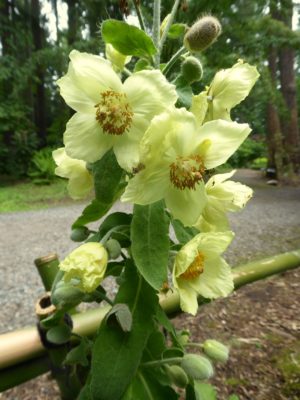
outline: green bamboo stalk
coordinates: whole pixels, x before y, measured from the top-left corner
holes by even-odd
[[[50,367],[50,362],[47,356],[42,356],[13,366],[1,371],[0,376],[0,393],[6,390],[21,384],[36,377],[45,373],[49,371]]]
[[[9,369],[13,375],[20,364],[25,361],[37,357],[46,351],[43,347],[40,341],[39,336],[35,327],[30,327],[17,331],[0,335],[0,382]],[[233,274],[235,289],[252,282],[292,269],[297,268],[300,264],[300,249],[270,257],[233,268]],[[85,312],[72,316],[74,326],[73,331],[82,336],[91,336],[96,332],[102,320],[109,310],[111,306],[106,306],[95,309],[92,309]],[[174,293],[172,295],[161,298],[160,303],[162,307],[169,316],[179,312],[179,299],[178,294]]]
[[[48,255],[47,256],[36,259],[34,262],[37,268],[39,274],[41,278],[46,291],[50,291],[52,286],[52,284],[58,271],[59,260],[57,255],[53,253]]]

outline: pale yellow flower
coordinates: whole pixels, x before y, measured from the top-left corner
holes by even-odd
[[[84,161],[70,158],[66,153],[64,147],[54,150],[52,154],[55,162],[57,166],[55,170],[55,174],[61,177],[69,179],[67,187],[69,193],[71,197],[75,200],[83,198],[89,195],[93,188],[93,179],[91,174],[88,170]]]
[[[183,311],[196,315],[198,307],[197,299],[199,295],[209,299],[226,296],[234,289],[231,269],[224,259],[219,255],[226,250],[233,237],[233,233],[229,231],[227,232],[201,233],[195,236],[193,239],[183,246],[176,256],[173,271],[173,284],[179,294],[180,300],[180,306]]]
[[[144,70],[133,74],[122,83],[121,79],[111,66],[110,62],[99,56],[83,53],[73,50],[70,54],[70,62],[67,74],[57,81],[61,94],[69,106],[73,108],[76,112],[68,122],[64,136],[64,141],[66,152],[70,157],[83,160],[92,163],[100,159],[112,147],[120,166],[129,172],[139,164],[139,143],[152,118],[169,107],[175,104],[177,97],[175,86],[169,83],[159,70]]]
[[[65,272],[64,277],[65,282],[71,282],[74,286],[87,293],[94,291],[102,281],[105,275],[108,259],[107,251],[102,244],[93,242],[88,242],[75,249],[59,265],[60,269]]]
[[[229,222],[226,213],[230,211],[234,212],[242,210],[253,195],[253,190],[247,186],[240,183],[229,180],[228,179],[232,177],[236,171],[234,170],[228,173],[213,175],[205,185],[207,200],[205,207],[199,219],[195,225],[201,232],[216,231],[225,231],[229,230]]]

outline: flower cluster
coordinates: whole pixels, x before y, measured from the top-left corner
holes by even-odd
[[[112,148],[117,161],[127,176],[127,184],[120,201],[141,205],[147,205],[163,200],[173,219],[180,220],[183,226],[197,228],[200,232],[177,252],[172,270],[174,288],[178,291],[182,310],[194,314],[197,310],[197,295],[212,299],[232,292],[233,286],[230,268],[221,256],[233,238],[225,212],[241,210],[252,195],[252,190],[244,185],[229,180],[235,171],[211,176],[211,171],[226,162],[248,136],[251,130],[248,124],[231,121],[230,111],[246,97],[258,78],[257,69],[240,60],[231,68],[218,72],[209,87],[192,98],[192,106],[188,109],[175,107],[178,97],[175,86],[167,80],[160,70],[148,69],[132,73],[122,82],[120,75],[130,58],[123,56],[110,45],[106,49],[107,60],[100,56],[71,51],[68,73],[57,82],[65,102],[76,112],[67,124],[64,136],[64,147],[52,153],[57,165],[56,174],[69,179],[69,192],[73,198],[82,198],[92,191],[93,179],[88,166],[101,159]],[[106,262],[103,249],[98,248],[96,260],[86,267],[87,279],[83,273],[84,266],[90,257],[74,252],[61,264],[61,269],[66,272],[66,279],[79,278],[83,289],[89,291],[97,286],[103,277],[103,266]]]

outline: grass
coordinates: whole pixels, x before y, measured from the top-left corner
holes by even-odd
[[[30,182],[24,182],[12,184],[8,184],[0,187],[0,213],[9,212],[22,211],[45,208],[49,206],[65,203],[71,201],[67,194],[66,185],[66,180],[58,179],[49,185],[37,185]]]

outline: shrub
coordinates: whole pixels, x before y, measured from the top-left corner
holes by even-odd
[[[252,168],[254,160],[258,159],[265,158],[266,154],[266,148],[264,142],[258,141],[248,138],[244,142],[238,150],[227,162],[234,168],[240,168],[245,167]]]
[[[53,159],[52,154],[53,149],[48,147],[42,149],[35,152],[32,158],[31,163],[29,170],[28,175],[34,183],[39,184],[50,184],[54,180],[55,176],[55,163]]]

